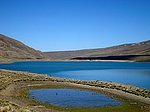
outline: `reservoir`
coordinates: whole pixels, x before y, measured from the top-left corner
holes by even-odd
[[[17,62],[6,64],[0,64],[0,68],[2,69],[15,70],[20,71],[24,71],[36,73],[46,74],[57,77],[66,78],[76,79],[85,80],[92,80],[109,81],[121,83],[125,84],[129,84],[135,86],[141,87],[143,88],[150,89],[150,63],[129,62],[57,62],[39,61],[32,61],[28,62]]]

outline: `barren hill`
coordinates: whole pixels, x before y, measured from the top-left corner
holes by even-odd
[[[1,34],[0,35],[0,61],[18,60],[36,59],[44,59],[46,56],[40,51],[38,51],[30,47],[29,47],[22,43],[18,41],[8,37]]]
[[[67,51],[49,52],[44,53],[52,60],[122,60],[139,61],[150,61],[150,40],[149,40],[147,41],[146,41],[138,43],[126,44],[110,47],[105,48],[91,49],[80,50],[72,51]]]
[[[120,60],[139,61],[146,61],[150,62],[150,40],[138,43],[126,44],[110,47],[105,48],[91,49],[80,50],[72,51],[64,51],[50,52],[46,52],[44,53],[40,51],[34,49],[16,40],[0,34],[0,61],[6,61],[25,60],[39,60],[48,59],[53,61],[54,60]]]

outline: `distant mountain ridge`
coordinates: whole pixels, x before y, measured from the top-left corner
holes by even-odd
[[[123,60],[140,61],[150,61],[150,40],[146,41],[137,43],[126,44],[110,47],[105,48],[91,49],[80,50],[72,51],[66,51],[48,52],[44,53],[52,60]]]
[[[44,59],[47,57],[40,51],[39,51],[27,46],[21,42],[18,41],[14,39],[8,37],[4,35],[0,34],[0,61],[19,60],[28,60],[32,59],[30,60],[34,59],[32,60],[37,59]]]
[[[47,52],[42,52],[34,49],[24,44],[23,43],[11,38],[4,35],[0,34],[0,62],[9,61],[16,61],[21,60],[19,61],[28,60],[41,60],[60,61],[69,61],[84,60],[88,60],[92,61],[96,60],[116,60],[135,61],[139,61],[150,62],[150,40],[142,42],[129,44],[126,44],[115,46],[104,48],[90,49],[71,51],[65,51]]]

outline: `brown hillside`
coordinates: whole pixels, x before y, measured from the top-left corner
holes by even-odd
[[[105,48],[91,49],[82,50],[72,51],[66,51],[50,52],[46,52],[45,54],[52,60],[63,60],[78,59],[82,57],[83,61],[85,59],[91,58],[90,60],[95,58],[96,59],[102,59],[98,57],[104,57],[113,56],[114,59],[114,56],[116,61],[118,57],[118,60],[121,59],[120,56],[122,57],[125,56],[129,56],[130,59],[126,58],[126,60],[129,59],[127,60],[140,61],[150,61],[150,40],[148,41],[141,42],[139,43],[125,44],[117,46],[109,47]],[[109,58],[106,59],[109,60]]]
[[[30,59],[42,59],[46,57],[43,53],[32,48],[27,46],[24,44],[18,41],[8,37],[1,34],[0,35],[0,60],[15,60]]]

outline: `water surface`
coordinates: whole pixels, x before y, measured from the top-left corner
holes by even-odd
[[[66,89],[40,89],[38,90],[29,90],[29,94],[31,94],[30,98],[38,101],[52,105],[62,106],[67,107],[92,107],[109,106],[115,106],[121,104],[119,101],[111,98],[102,94],[97,93],[93,92],[91,92],[83,90]]]
[[[67,78],[79,79],[84,80],[99,80],[112,82],[116,82],[132,85],[141,87],[145,88],[150,89],[150,70],[145,70],[141,69],[143,70],[133,69],[109,69],[107,70],[81,70],[71,71],[59,72],[54,74],[56,77]]]
[[[70,78],[84,80],[93,80],[110,81],[117,82],[121,83],[128,84],[149,89],[150,89],[150,63],[146,63],[130,62],[34,62],[30,61],[32,62],[18,62],[7,64],[0,64],[0,68],[12,70],[24,71],[38,73],[46,74],[58,77],[65,78]]]

